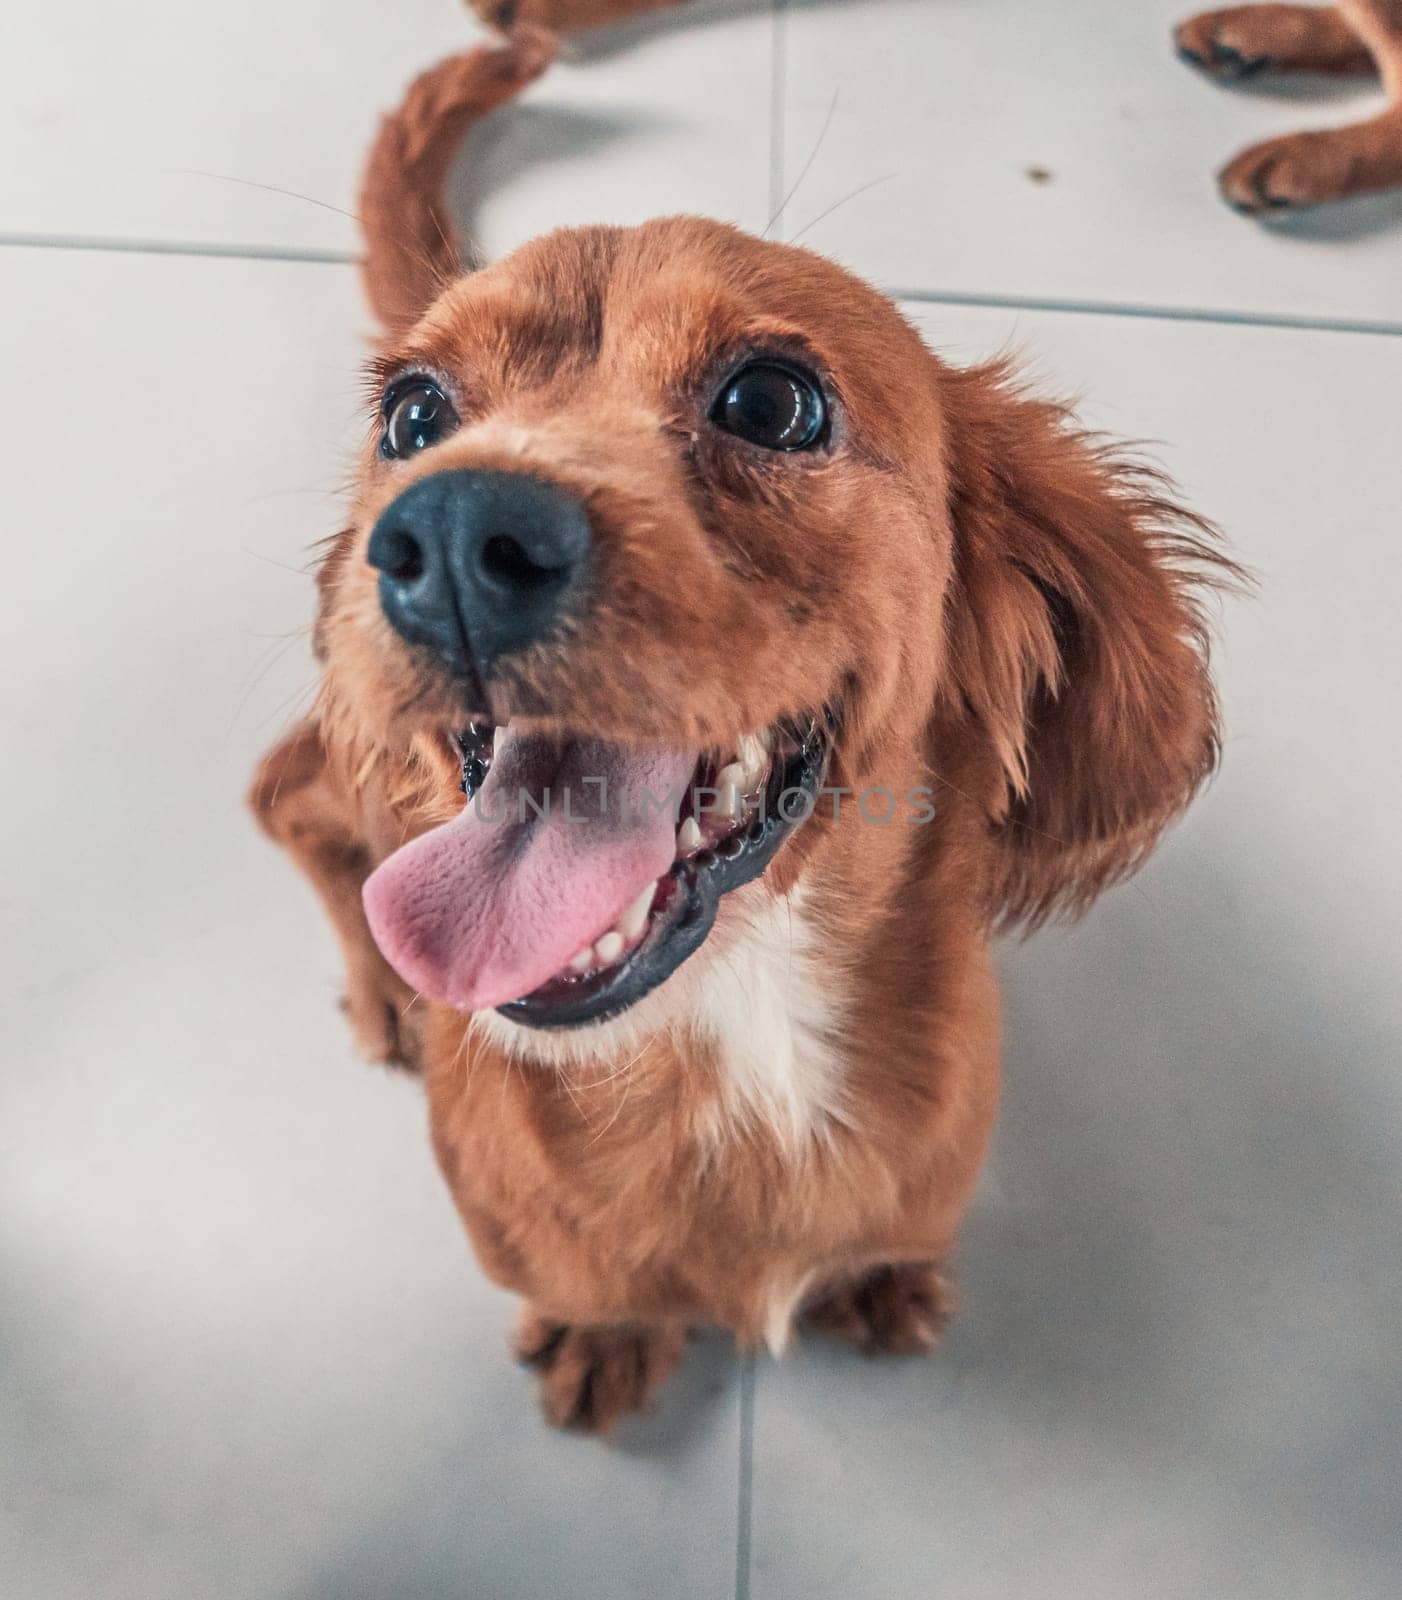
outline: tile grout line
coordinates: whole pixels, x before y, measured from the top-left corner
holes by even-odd
[[[785,204],[786,126],[787,110],[786,93],[787,71],[787,0],[772,0],[771,21],[771,86],[769,157],[769,200],[770,226],[776,228],[775,238],[782,239],[785,233],[781,212]]]
[[[740,1361],[740,1415],[737,1496],[735,1584],[735,1600],[750,1600],[751,1592],[753,1491],[754,1475],[754,1435],[756,1384],[756,1355],[751,1349],[742,1355]]]
[[[1355,319],[1299,314],[1083,300],[1073,298],[1009,295],[952,290],[930,290],[883,286],[881,291],[898,302],[1125,318],[1130,319],[1312,332],[1402,336],[1402,323],[1385,319]]]
[[[33,234],[0,230],[0,248],[22,248],[160,255],[318,264],[353,265],[358,259],[353,252],[296,247],[275,247],[226,243],[58,234]]]
[[[1117,317],[1127,319],[1307,332],[1402,337],[1402,320],[1341,318],[1199,307],[1181,307],[1057,297],[877,286],[893,300],[910,303],[1057,314]],[[189,241],[0,231],[0,247],[159,255],[163,256],[351,266],[359,259],[350,251]],[[782,196],[783,142],[777,103],[771,133],[771,187],[776,208]],[[776,25],[782,16],[785,0],[775,0]],[[783,95],[776,83],[776,100]],[[782,52],[776,40],[776,58]]]

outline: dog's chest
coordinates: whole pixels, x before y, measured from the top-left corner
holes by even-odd
[[[798,895],[770,901],[708,973],[697,1002],[696,1029],[714,1050],[719,1071],[719,1094],[708,1113],[709,1125],[702,1129],[705,1140],[722,1140],[736,1132],[767,1134],[795,1156],[846,1121],[842,1038],[846,1020],[841,987],[822,966],[811,920]]]
[[[851,1127],[846,1078],[847,986],[837,983],[820,955],[822,941],[801,897],[753,903],[706,964],[690,975],[689,994],[657,1030],[670,1051],[672,1082],[631,1089],[625,1071],[643,1040],[609,1038],[610,1060],[575,1062],[567,1052],[573,1040],[528,1036],[495,1014],[477,1020],[482,1034],[559,1057],[502,1063],[503,1076],[465,1072],[435,1112],[459,1203],[492,1275],[566,1317],[598,1321],[657,1315],[720,1323],[779,1345],[815,1260],[826,1254],[828,1240],[808,1239],[815,1185],[837,1133]],[[514,1137],[511,1107],[521,1108],[529,1139]],[[699,1074],[695,1045],[711,1069]],[[756,1210],[771,1216],[757,1228]]]

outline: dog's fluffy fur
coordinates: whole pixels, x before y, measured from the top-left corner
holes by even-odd
[[[1402,186],[1402,0],[1338,0],[1337,5],[1257,4],[1201,12],[1180,26],[1175,35],[1180,55],[1222,82],[1283,73],[1318,73],[1333,76],[1380,76],[1392,102],[1383,113],[1356,124],[1277,137],[1240,153],[1218,174],[1222,197],[1243,213],[1272,213]],[[563,32],[594,28],[639,13],[678,8],[682,0],[468,0],[476,12],[491,25],[505,29],[524,23]]]
[[[988,944],[993,928],[1078,909],[1137,865],[1212,770],[1218,739],[1202,609],[1208,587],[1231,574],[1202,523],[1175,505],[1157,478],[1078,430],[1062,408],[1025,394],[1002,364],[958,371],[936,360],[890,302],[821,257],[694,218],[553,233],[475,275],[458,276],[436,188],[462,126],[541,70],[550,40],[528,30],[428,73],[385,125],[366,170],[367,286],[387,330],[376,374],[426,366],[467,395],[461,431],[411,460],[388,462],[367,442],[348,523],[320,564],[318,646],[325,670],[318,714],[266,757],[252,792],[255,811],[322,893],[347,955],[349,1017],[366,1052],[422,1069],[439,1160],[486,1272],[527,1301],[520,1342],[555,1422],[602,1430],[645,1398],[676,1361],[686,1328],[709,1323],[780,1348],[796,1316],[877,1349],[928,1349],[949,1304],[941,1275],[988,1142],[998,1096],[999,1014]],[[377,861],[462,805],[450,733],[474,712],[640,743],[710,747],[821,706],[840,706],[829,784],[935,792],[935,821],[881,825],[824,806],[787,841],[764,878],[726,897],[710,939],[664,984],[617,1020],[557,1036],[415,1000],[374,948],[360,905],[360,885]],[[565,641],[508,658],[477,707],[410,653],[382,616],[365,546],[379,512],[417,478],[458,466],[520,470],[562,486],[589,508],[599,567],[590,614]],[[805,457],[745,452],[706,421],[722,364],[751,346],[800,353],[823,377],[839,408],[832,449]]]

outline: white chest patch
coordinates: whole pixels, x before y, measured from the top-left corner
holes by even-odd
[[[699,996],[693,1024],[716,1048],[722,1067],[721,1118],[747,1131],[766,1129],[788,1148],[798,1149],[847,1120],[843,1089],[842,1033],[844,1017],[839,983],[822,961],[800,889],[782,901],[769,897],[731,944],[711,963]]]
[[[714,932],[715,951],[703,951],[660,989],[619,1018],[597,1026],[553,1034],[523,1028],[494,1012],[475,1014],[472,1026],[516,1057],[568,1071],[573,1066],[638,1051],[655,1032],[692,1033],[715,1050],[721,1067],[721,1094],[702,1137],[715,1144],[730,1136],[765,1131],[795,1154],[849,1119],[844,1097],[843,1034],[847,1018],[841,976],[821,951],[800,888],[781,901],[761,891],[732,905],[733,925]]]

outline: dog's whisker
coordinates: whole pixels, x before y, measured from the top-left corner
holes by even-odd
[[[307,486],[267,490],[255,495],[249,496],[244,503],[250,507],[255,507],[279,500],[302,497],[332,500],[346,492],[347,484],[343,481],[329,486]]]
[[[633,1056],[612,1072],[600,1078],[592,1078],[578,1086],[583,1090],[592,1090],[606,1086],[614,1082],[635,1067],[647,1052],[648,1046],[646,1041]]]
[[[283,703],[258,724],[260,730],[276,723],[288,734],[304,720],[315,699],[315,683],[306,686],[286,698]]]
[[[563,1072],[558,1075],[558,1082],[570,1099],[581,1120],[588,1125],[592,1125],[589,1117],[570,1082],[570,1074]],[[524,1081],[524,1069],[522,1069],[523,1083]]]
[[[770,231],[780,220],[812,168],[825,140],[834,117],[839,97],[839,89],[835,88],[817,138],[798,175],[770,218],[759,237],[767,237]]]
[[[630,1074],[625,1080],[623,1089],[619,1096],[613,1114],[608,1121],[595,1135],[586,1148],[593,1148],[618,1121],[626,1103],[635,1077]],[[640,1056],[634,1058],[635,1063]]]
[[[169,174],[198,177],[256,189],[301,201],[315,207],[340,215],[361,226],[362,220],[358,214],[320,199],[270,183],[200,169],[182,168],[165,169]]]
[[[879,176],[860,185],[820,212],[801,228],[797,233],[790,236],[787,243],[794,244],[819,223],[839,209],[863,194],[899,176],[899,173],[891,172]]]
[[[254,694],[268,675],[294,646],[310,637],[312,625],[304,624],[286,633],[269,636],[260,658],[249,670],[249,677],[239,692],[225,729],[225,740],[230,737]],[[311,687],[315,689],[316,683],[314,679]]]
[[[246,546],[240,546],[241,553],[253,560],[277,569],[304,580],[311,575],[312,568],[311,563],[305,563],[300,566],[293,566]],[[285,493],[299,493],[305,491],[281,491]]]

